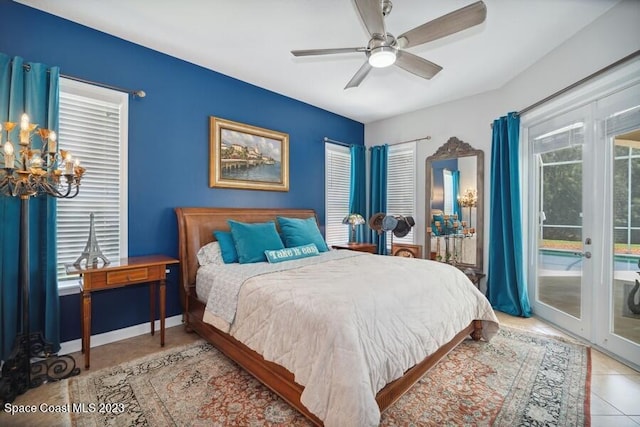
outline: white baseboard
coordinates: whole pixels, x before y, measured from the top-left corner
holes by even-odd
[[[145,334],[150,333],[150,322],[135,325],[125,328],[91,336],[91,348]],[[61,350],[57,353],[61,355],[81,351],[81,339],[74,340],[61,343]],[[182,324],[182,315],[177,315],[165,319],[165,328],[176,326]],[[158,334],[160,330],[160,320],[155,320],[155,330]]]

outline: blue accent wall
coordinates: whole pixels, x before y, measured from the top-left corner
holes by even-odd
[[[160,253],[177,257],[177,224],[173,209],[178,206],[313,208],[324,224],[324,136],[357,144],[364,144],[364,128],[363,124],[247,83],[8,0],[0,0],[0,51],[11,56],[20,56],[28,61],[60,66],[62,74],[121,87],[144,90],[148,95],[143,99],[131,98],[129,112],[129,256]],[[290,138],[290,190],[285,192],[215,189],[208,187],[209,115],[288,133]],[[93,295],[93,333],[97,334],[149,321],[148,286],[141,285],[129,288],[98,292]],[[61,297],[62,341],[80,338],[79,295]],[[167,285],[167,317],[181,313],[178,295],[178,267],[172,266]],[[1,227],[14,227],[18,224],[2,224]],[[210,53],[215,56],[215,46]]]

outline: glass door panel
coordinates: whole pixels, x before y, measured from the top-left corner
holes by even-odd
[[[636,366],[640,366],[640,61],[636,60],[547,107],[546,111],[528,118],[530,125],[526,128],[528,179],[528,208],[529,242],[528,287],[534,314],[594,343],[598,347]]]
[[[603,203],[593,207],[602,209],[603,242],[601,270],[602,284],[597,287],[595,297],[600,304],[595,312],[595,343],[610,352],[640,367],[640,277],[640,84],[636,84],[597,101],[597,108],[595,114],[597,131],[602,142],[596,146],[597,156],[603,159],[604,170],[599,174],[605,183]]]
[[[613,303],[611,320],[612,326],[612,333],[636,344],[640,344],[640,285],[636,285],[640,276],[640,267],[639,263],[640,255],[640,129],[625,134],[617,135],[613,138],[614,143],[612,215],[613,219],[613,242],[610,252],[613,269],[610,292]]]
[[[583,169],[582,154],[582,145],[575,147],[563,148],[540,154],[538,158],[540,199],[540,224],[538,236],[538,252],[537,296],[539,301],[575,318],[581,319],[582,283],[582,268],[583,264],[582,245],[582,173]]]
[[[534,313],[579,336],[588,336],[591,330],[590,313],[592,269],[591,226],[593,214],[587,207],[591,203],[593,174],[587,173],[593,160],[590,151],[593,131],[585,125],[590,117],[590,108],[582,108],[550,119],[530,128],[528,134],[528,144],[530,152],[530,202],[534,212],[530,237],[529,253],[534,257],[530,260],[529,279],[533,293],[530,297]]]

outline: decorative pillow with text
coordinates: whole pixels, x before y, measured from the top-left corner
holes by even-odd
[[[306,245],[275,250],[265,250],[265,255],[269,263],[276,263],[319,255],[318,247],[312,243]]]

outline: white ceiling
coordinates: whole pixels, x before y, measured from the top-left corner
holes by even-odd
[[[396,67],[373,69],[358,88],[342,89],[366,59],[364,53],[358,53],[294,58],[289,50],[366,46],[369,37],[351,0],[47,0],[16,0],[22,3],[87,26],[356,120],[366,123],[499,88],[611,8],[620,0],[486,0],[487,18],[483,24],[434,42],[408,49],[412,52],[444,67],[432,80],[425,80]],[[475,0],[393,0],[393,10],[385,22],[387,31],[396,36],[426,22],[471,3]]]

